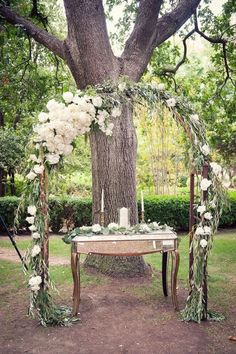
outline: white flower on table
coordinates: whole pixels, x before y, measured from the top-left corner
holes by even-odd
[[[34,245],[33,249],[32,247],[31,255],[32,257],[36,257],[41,251],[41,249],[39,245]]]
[[[40,234],[37,232],[33,232],[32,234],[32,238],[35,239],[39,239],[40,238]]]
[[[204,215],[204,218],[207,220],[211,220],[213,218],[211,213],[210,212],[206,212]]]
[[[116,230],[119,228],[119,225],[116,223],[109,223],[111,224],[107,224],[109,225],[107,226],[109,230],[113,230],[111,229]]]
[[[218,176],[219,175],[220,175],[222,171],[222,167],[218,164],[215,162],[211,162],[210,165],[212,169],[214,174]]]
[[[30,171],[26,176],[26,178],[32,181],[37,177],[37,173],[36,175],[33,171]]]
[[[42,165],[36,165],[33,167],[33,171],[37,174],[42,174],[44,170],[44,166]]]
[[[92,102],[95,107],[99,108],[101,107],[103,102],[101,97],[99,96],[94,96],[96,97],[92,97]]]
[[[42,283],[42,279],[41,276],[34,276],[30,278],[29,281],[29,285],[32,291],[37,291],[41,288],[38,286]]]
[[[201,147],[200,148],[201,152],[206,156],[210,153],[210,147],[206,144],[205,144]]]
[[[92,225],[92,232],[97,233],[101,231],[102,229],[100,225],[99,224],[96,224]]]
[[[176,105],[176,100],[173,98],[169,98],[171,99],[166,100],[166,103],[169,108],[175,107]]]
[[[203,178],[200,184],[201,190],[206,191],[207,191],[207,190],[212,183],[211,181],[206,178]]]
[[[35,216],[35,215],[37,211],[37,210],[36,206],[32,205],[28,206],[27,210],[28,214],[32,215],[30,216]]]
[[[139,230],[140,232],[145,233],[146,232],[147,233],[151,232],[151,230],[147,224],[141,224]]]
[[[198,213],[203,214],[206,210],[206,206],[204,205],[200,205],[199,207],[198,205],[197,211]]]
[[[29,216],[31,217],[27,217],[26,220],[28,223],[32,225],[33,223],[34,225],[34,216]]]
[[[69,103],[73,101],[73,97],[74,97],[72,93],[70,92],[67,92],[63,93],[63,98],[66,103]]]
[[[208,240],[202,239],[200,241],[200,246],[203,248],[207,247],[208,242],[206,241]]]

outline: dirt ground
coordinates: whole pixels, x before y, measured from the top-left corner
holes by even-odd
[[[142,296],[136,291],[141,285],[148,286],[151,277],[147,278],[125,279],[109,279],[105,284],[101,285],[83,287],[81,297],[81,321],[76,323],[71,328],[44,328],[38,325],[37,321],[28,318],[26,312],[28,301],[27,291],[21,289],[17,292],[8,296],[6,306],[0,310],[0,354],[7,354],[38,353],[49,354],[114,354],[118,353],[129,354],[185,354],[189,353],[200,354],[215,353],[219,354],[224,353],[232,354],[236,353],[236,342],[231,342],[227,337],[236,333],[235,313],[226,321],[219,323],[208,322],[200,324],[180,322],[178,313],[174,312],[170,298],[164,298],[160,292],[156,295]],[[71,304],[71,285],[61,289],[59,303]],[[185,290],[179,289],[179,306],[183,308],[187,295]],[[6,293],[8,289],[0,289],[0,295]]]

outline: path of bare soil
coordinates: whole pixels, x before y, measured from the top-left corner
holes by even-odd
[[[232,318],[220,323],[203,323],[199,325],[194,323],[184,323],[180,321],[178,313],[174,312],[169,298],[164,298],[160,292],[156,296],[140,296],[137,290],[142,286],[148,287],[150,283],[150,278],[138,278],[134,279],[111,279],[103,285],[89,286],[82,289],[81,314],[81,321],[68,328],[43,328],[34,320],[27,317],[26,312],[28,297],[27,291],[22,288],[13,294],[8,295],[4,308],[0,307],[0,354],[21,354],[25,353],[36,354],[114,354],[118,353],[129,354],[186,354],[190,353],[197,354],[220,353],[231,354],[236,353],[236,343],[228,341],[228,335],[236,329],[234,320],[236,313],[232,314]],[[71,304],[71,284],[60,289],[60,303]],[[179,293],[180,306],[183,307],[186,297],[186,291],[181,289]],[[0,295],[4,293],[8,289],[0,289]]]

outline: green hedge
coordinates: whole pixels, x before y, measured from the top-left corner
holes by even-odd
[[[166,223],[176,229],[185,231],[188,230],[188,215],[189,201],[188,196],[151,196],[145,199],[145,216],[146,220],[154,221],[158,221],[162,224]],[[67,220],[68,223],[73,223],[75,227],[91,224],[92,212],[92,205],[91,200],[87,199],[71,198],[57,198],[55,197],[50,199],[50,225],[53,232],[58,232],[63,225],[63,220]],[[14,217],[20,198],[15,197],[4,197],[0,199],[0,213],[5,220],[8,226],[13,227]],[[224,228],[231,227],[236,227],[236,191],[229,193],[230,207],[224,211],[220,221],[220,227]],[[26,227],[25,216],[23,216],[20,224],[22,228]],[[138,204],[140,211],[140,201]],[[0,230],[2,230],[1,225]]]

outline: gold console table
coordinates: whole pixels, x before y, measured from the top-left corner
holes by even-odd
[[[177,241],[177,237],[175,233],[169,230],[160,230],[149,234],[127,235],[107,235],[77,236],[72,240],[71,259],[71,266],[74,284],[73,291],[73,313],[75,316],[78,314],[80,301],[80,254],[93,254],[115,256],[139,256],[154,253],[161,252],[163,256],[162,261],[162,280],[163,292],[165,296],[168,296],[167,283],[167,257],[169,252],[172,256],[171,279],[171,288],[172,302],[175,310],[178,310],[177,293],[176,287],[177,285],[177,277],[179,265],[179,257]]]

